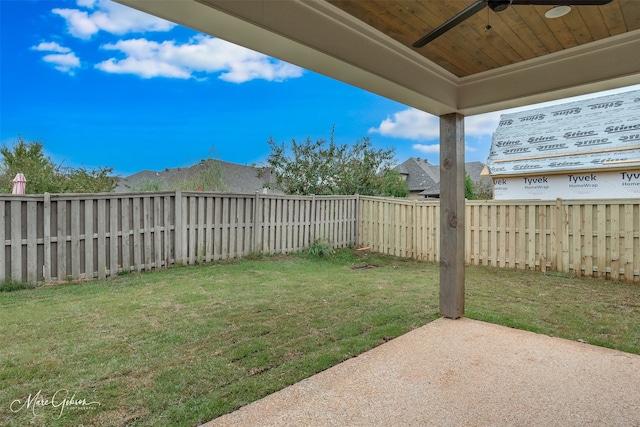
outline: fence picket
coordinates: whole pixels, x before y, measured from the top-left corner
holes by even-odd
[[[94,225],[94,199],[86,199],[84,207],[84,251],[85,255],[84,272],[84,276],[80,276],[81,279],[93,279],[95,270],[94,267],[94,244],[95,240]]]
[[[27,240],[26,253],[27,259],[26,272],[27,276],[26,278],[28,283],[36,283],[38,280],[37,257],[37,235],[39,230],[38,227],[27,227]],[[27,224],[37,224],[37,203],[34,201],[29,201],[26,203],[27,207]]]
[[[143,258],[144,268],[147,271],[151,270],[152,266],[152,261],[153,257],[152,250],[152,222],[153,220],[152,215],[151,204],[151,200],[149,196],[144,196],[142,202],[143,200],[143,224],[142,222],[143,230],[143,246],[144,254]]]
[[[130,216],[131,218],[130,205],[130,200],[127,196],[120,199],[121,203],[121,249],[122,257],[121,262],[123,271],[130,271],[131,267],[131,261],[132,261],[130,245],[131,233]]]
[[[584,267],[584,274],[590,277],[593,273],[593,233],[592,229],[593,219],[593,207],[590,205],[585,205],[583,213],[583,226],[582,251],[582,264]]]
[[[22,226],[23,222],[22,217],[22,201],[18,200],[15,200],[10,203],[11,221],[10,233],[11,239],[10,243],[11,265],[11,279],[14,281],[21,282],[23,281],[22,268],[22,263],[23,259],[22,254]]]
[[[611,279],[616,280],[619,278],[620,268],[620,220],[619,211],[620,213],[619,205],[612,205],[610,207],[610,247],[611,273]]]
[[[253,252],[254,250],[253,240],[256,233],[255,226],[254,205],[256,201],[255,198],[245,197],[245,203],[244,216],[243,227],[244,241],[242,255],[245,256]]]
[[[44,256],[43,263],[43,279],[45,283],[49,283],[51,280],[51,202],[49,193],[45,193],[43,197],[43,246],[44,244],[43,252]]]
[[[507,215],[508,207],[503,205],[498,205],[497,207],[499,215],[497,221],[497,232],[496,241],[498,256],[496,262],[496,266],[503,267],[507,266],[507,249],[508,251],[507,242],[507,233],[506,229],[507,225]]]
[[[110,254],[109,271],[111,277],[117,276],[119,269],[119,239],[118,234],[119,224],[118,220],[120,215],[118,203],[118,198],[109,199],[109,210],[110,214],[109,225],[109,250]]]
[[[172,262],[172,229],[175,229],[171,214],[173,211],[172,206],[171,197],[166,195],[162,198],[163,208],[163,215],[164,213],[163,222],[164,226],[163,237],[163,262],[165,268],[169,268]],[[210,253],[207,254],[210,256]]]
[[[99,279],[104,279],[106,276],[106,256],[107,252],[106,247],[106,199],[99,199],[97,206],[98,211],[97,234],[97,258],[98,262],[97,269],[97,275]]]
[[[635,226],[640,223],[640,204],[635,204],[633,207],[633,211],[632,224],[634,224],[633,237],[634,242],[632,246],[634,255],[633,267],[633,271],[631,275],[634,282],[640,282],[640,256],[637,255],[640,254],[640,230],[636,230]]]
[[[57,236],[57,242],[56,246],[57,250],[57,279],[59,283],[67,278],[67,247],[66,243],[67,235],[67,200],[59,200],[57,203],[57,227],[58,231]]]
[[[206,197],[196,197],[197,205],[197,223],[196,258],[198,262],[204,261],[206,256],[205,231],[206,224],[205,213]]]
[[[71,258],[71,277],[80,277],[80,255],[81,253],[80,249],[81,245],[80,238],[80,200],[71,200],[70,204],[71,228],[71,240],[69,253]]]
[[[537,239],[535,245],[538,249],[536,256],[538,260],[539,271],[546,272],[547,268],[547,205],[543,205],[539,207],[540,211],[537,218],[538,222],[538,226]]]
[[[158,269],[162,267],[163,252],[162,237],[164,226],[163,221],[164,217],[162,213],[162,203],[163,197],[156,196],[152,198],[154,208],[153,229],[152,238],[153,236],[154,264],[155,269]]]
[[[624,248],[621,252],[622,255],[621,260],[621,268],[624,269],[624,276],[626,281],[633,281],[633,205],[629,204],[624,204],[623,209],[624,213],[621,215],[622,225],[622,232],[621,236],[623,240],[623,244]]]
[[[143,247],[142,240],[140,224],[141,224],[141,208],[140,204],[141,200],[140,197],[134,197],[132,204],[132,217],[133,239],[133,262],[138,272],[142,270],[143,265],[142,264]]]
[[[0,242],[2,246],[0,248],[0,283],[6,282],[8,269],[7,268],[7,264],[10,259],[5,258],[6,245],[5,232],[6,225],[10,223],[7,220],[5,209],[5,202],[0,200],[0,218],[2,218],[2,224],[0,224]]]

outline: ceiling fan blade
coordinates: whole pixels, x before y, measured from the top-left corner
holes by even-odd
[[[451,29],[460,23],[479,12],[487,6],[486,0],[476,0],[475,2],[441,25],[411,45],[415,48],[423,47],[428,43]]]
[[[430,42],[488,6],[496,12],[506,9],[510,5],[524,5],[555,6],[598,6],[610,3],[613,0],[494,0],[475,0],[473,3],[450,19],[412,44],[413,48],[419,48],[424,46]]]
[[[581,5],[589,6],[587,5],[595,6],[604,5],[609,3],[613,0],[512,0],[511,5],[529,5],[552,6],[583,6]]]

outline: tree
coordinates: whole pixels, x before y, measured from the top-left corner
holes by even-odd
[[[476,199],[483,200],[489,200],[493,199],[493,189],[492,180],[487,178],[483,179],[481,178],[480,180],[474,183],[474,194]]]
[[[465,172],[465,184],[464,182],[465,198],[468,200],[475,200],[474,184],[468,172]]]
[[[492,183],[490,179],[482,178],[478,181],[473,181],[469,174],[465,171],[465,198],[468,200],[489,200],[493,198],[493,192]]]
[[[275,172],[276,181],[271,187],[279,189],[287,194],[310,195],[358,194],[363,195],[382,195],[384,190],[393,182],[393,175],[387,175],[394,161],[394,149],[375,149],[367,136],[350,146],[336,144],[333,129],[328,144],[323,138],[314,142],[308,137],[302,144],[292,139],[290,148],[283,143],[279,144],[271,137],[268,142],[271,152],[267,159],[267,167]]]
[[[388,197],[406,197],[409,195],[409,191],[408,184],[405,178],[398,172],[394,170],[387,170],[383,175],[382,186],[380,195]]]
[[[0,149],[3,159],[3,172],[1,182],[0,192],[5,193],[12,193],[13,179],[18,172],[22,172],[25,176],[27,180],[26,192],[31,194],[44,193],[55,182],[56,172],[56,168],[52,161],[43,154],[42,148],[42,144],[35,142],[26,142],[19,137],[11,149],[4,144]]]
[[[106,167],[93,169],[77,168],[65,168],[59,167],[61,174],[59,177],[63,184],[62,184],[59,192],[64,193],[89,193],[110,192],[114,190],[117,180],[112,174],[113,168]]]
[[[111,175],[113,168],[102,168],[92,169],[64,167],[56,164],[43,153],[43,145],[39,142],[34,141],[26,142],[19,136],[11,148],[5,145],[0,148],[0,154],[2,154],[2,165],[0,177],[0,193],[11,193],[13,185],[13,179],[18,172],[22,172],[27,180],[26,190],[27,194],[58,193],[64,193],[111,192],[115,187],[117,178]]]
[[[219,159],[216,158],[214,146],[211,146],[208,153],[208,157],[200,162],[201,163],[192,167],[195,172],[193,176],[176,183],[173,185],[177,188],[188,191],[225,191],[229,188],[224,175],[224,169]]]

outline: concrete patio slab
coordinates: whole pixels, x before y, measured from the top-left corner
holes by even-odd
[[[640,426],[640,356],[468,319],[449,320],[444,317],[327,370],[208,423],[206,427],[233,426],[626,426]]]

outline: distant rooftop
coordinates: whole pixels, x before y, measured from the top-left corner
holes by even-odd
[[[431,197],[439,197],[440,193],[440,166],[432,164],[425,159],[411,157],[393,169],[406,176],[409,190],[414,196],[417,192],[419,196]],[[465,169],[473,181],[477,182],[481,180],[481,173],[484,167],[482,162],[475,161],[465,163]]]
[[[258,191],[262,192],[265,185],[275,180],[274,173],[269,168],[264,171],[260,168],[211,159],[206,159],[193,166],[182,168],[168,168],[161,171],[155,171],[145,170],[121,179],[114,191],[119,192],[139,191],[142,186],[151,182],[158,184],[161,189],[178,189],[185,183],[195,179],[209,162],[217,162],[221,169],[221,184],[215,191],[238,193],[254,193]]]

